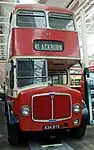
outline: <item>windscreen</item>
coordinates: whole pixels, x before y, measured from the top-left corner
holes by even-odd
[[[24,59],[18,59],[17,62],[17,81],[18,87],[21,87],[33,84],[39,84],[46,83],[47,81],[47,74],[46,69],[47,71],[46,67],[47,69],[46,63],[47,65],[46,60],[36,59],[26,58]]]
[[[17,26],[22,27],[32,27],[41,28],[45,28],[46,26],[46,21],[45,12],[41,11],[37,11],[25,10],[19,10],[17,13],[17,21],[16,22]]]
[[[49,25],[51,28],[58,29],[62,30],[60,29],[65,30],[75,31],[75,26],[73,18],[73,16],[69,14],[57,13],[49,13]]]

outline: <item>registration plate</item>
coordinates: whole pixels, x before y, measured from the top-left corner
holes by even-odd
[[[63,127],[60,125],[46,125],[48,126],[43,126],[43,130],[50,130],[61,129]]]

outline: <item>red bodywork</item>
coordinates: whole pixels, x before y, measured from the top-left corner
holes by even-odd
[[[75,103],[81,103],[81,97],[80,92],[75,91],[69,88],[69,89],[64,87],[60,88],[62,87],[48,86],[50,87],[36,88],[32,89],[23,91],[24,92],[19,93],[18,98],[14,100],[13,106],[15,106],[12,108],[16,108],[14,110],[14,114],[17,115],[20,121],[20,129],[23,131],[42,131],[44,125],[60,124],[62,125],[62,129],[67,128],[71,128],[75,127],[73,121],[78,118],[80,121],[81,119],[81,112],[77,114],[76,114],[72,112],[72,108]],[[33,96],[38,94],[48,93],[50,92],[63,93],[70,94],[72,99],[70,99],[70,97],[66,95],[58,95],[60,96],[55,95],[54,100],[54,107],[53,105],[54,113],[54,119],[66,118],[70,117],[69,119],[61,120],[63,121],[58,121],[54,123],[46,122],[42,122],[47,119],[47,120],[51,119],[51,113],[52,109],[51,104],[51,99],[49,95],[47,96],[46,95],[39,97],[41,96],[36,96],[33,100]],[[27,105],[31,107],[31,114],[27,117],[23,117],[20,112],[20,109],[22,105]],[[39,120],[43,120],[40,122],[38,122],[38,119]],[[67,123],[67,126],[64,126],[65,123]],[[34,119],[32,119],[32,114],[34,118]],[[34,101],[34,103],[31,102]],[[34,120],[37,120],[36,122]],[[45,102],[44,100],[45,97]]]
[[[75,89],[81,92],[81,87],[72,87],[72,89]]]
[[[57,56],[64,57],[68,57],[64,59],[72,58],[76,58],[80,59],[80,52],[79,45],[78,36],[77,32],[68,31],[60,30],[51,29],[31,28],[20,28],[16,27],[18,28],[12,28],[11,50],[10,48],[12,58],[14,56],[48,56],[52,57],[51,56],[59,57]],[[64,42],[64,51],[62,52],[57,52],[35,51],[33,48],[33,42],[35,39],[48,40],[55,40]],[[16,14],[15,13],[18,9],[27,10],[41,10],[51,12],[63,13],[68,14],[73,14],[72,11],[69,10],[65,8],[61,8],[50,6],[40,4],[36,5],[24,4],[20,4],[16,6],[15,6],[12,14]],[[70,64],[71,66],[71,61]]]
[[[37,29],[33,28],[31,29],[27,29],[23,28],[23,29],[18,28],[14,28],[12,31],[12,56],[43,56],[51,56],[67,57],[68,60],[68,57],[74,57],[79,58],[80,56],[80,54],[78,42],[78,37],[76,32],[66,31],[53,30],[47,29]],[[53,52],[37,51],[33,49],[33,42],[35,39],[39,39],[52,40],[63,41],[64,43],[64,51],[62,52]],[[49,36],[47,36],[47,33],[49,33]]]

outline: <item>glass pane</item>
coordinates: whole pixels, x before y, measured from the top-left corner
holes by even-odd
[[[18,63],[18,77],[26,77],[24,76],[28,77],[33,75],[33,72],[30,70],[33,70],[33,62],[32,61],[28,59],[29,60],[20,60]]]
[[[58,75],[54,76],[53,77],[53,84],[58,84],[59,82]]]
[[[75,85],[74,80],[75,79],[71,79],[71,81],[70,85]]]
[[[61,84],[66,85],[67,83],[67,75],[65,74],[60,76]]]
[[[61,72],[56,73],[56,72],[49,73],[49,77],[48,80],[49,78],[49,83],[52,84],[57,84],[66,85],[68,82],[68,76],[67,71],[62,72],[60,73]]]
[[[75,85],[80,85],[80,79],[75,79]]]
[[[24,27],[33,27],[42,28],[46,27],[46,20],[45,13],[41,11],[29,11],[27,10],[21,11],[22,10],[18,11],[17,16],[17,26]]]
[[[75,74],[75,70],[72,70],[71,68],[70,73],[71,74]]]
[[[49,13],[49,24],[51,28],[59,29],[66,30],[74,31],[75,29],[75,27],[73,17],[72,15],[64,14],[63,14]]]
[[[21,78],[16,79],[18,80],[18,87],[23,87],[24,86],[33,84],[33,79],[29,79],[23,78],[24,79]]]
[[[18,65],[17,70],[17,76],[18,86],[21,87],[27,85],[34,84],[38,83],[37,84],[44,82],[46,82],[47,78],[46,67],[47,69],[46,62],[45,60],[31,59],[25,58],[27,59],[19,59],[17,62],[17,67]]]
[[[92,72],[90,72],[90,79],[94,79],[94,73]]]

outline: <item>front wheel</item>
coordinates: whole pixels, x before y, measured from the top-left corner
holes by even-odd
[[[74,128],[70,130],[73,137],[81,139],[79,138],[81,138],[85,135],[86,129],[86,125],[85,124],[81,124],[81,126],[80,127]]]
[[[8,137],[8,141],[10,145],[18,145],[20,141],[20,134],[18,133],[20,133],[18,128],[17,127],[16,123],[15,125],[8,124],[10,123],[8,121],[7,123]]]

